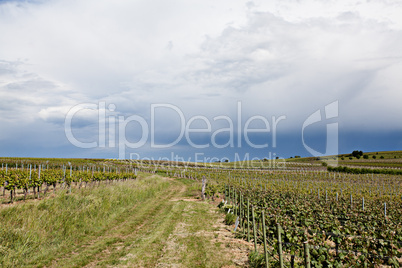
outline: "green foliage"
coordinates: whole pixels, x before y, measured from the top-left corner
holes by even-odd
[[[227,213],[225,217],[225,221],[224,219],[226,225],[233,225],[235,223],[236,219],[236,215],[235,215],[231,213]]]
[[[361,267],[363,260],[375,266],[388,265],[397,258],[401,258],[400,245],[402,245],[402,225],[399,221],[402,217],[402,204],[400,188],[402,169],[377,169],[340,167],[326,167],[331,173],[319,170],[317,163],[310,163],[316,159],[311,157],[307,166],[301,161],[287,170],[273,170],[206,168],[188,169],[184,171],[179,167],[163,171],[165,173],[191,177],[198,186],[202,177],[208,177],[207,190],[213,192],[215,187],[219,193],[230,194],[230,200],[243,209],[240,221],[251,220],[251,209],[249,216],[244,209],[248,200],[255,209],[255,218],[260,242],[262,238],[261,211],[265,210],[265,223],[268,228],[266,235],[271,242],[273,254],[277,254],[276,237],[278,223],[282,228],[282,246],[286,255],[295,255],[296,265],[302,265],[303,241],[309,241],[312,267]],[[226,224],[233,224],[240,213],[233,215],[233,207],[222,203],[218,206],[226,213],[230,208],[232,213],[226,215],[225,220]],[[388,205],[387,217],[384,216],[384,201]],[[362,197],[365,197],[365,210],[361,208]],[[239,237],[243,236],[244,228],[240,225]],[[367,163],[370,161],[354,161],[353,164]],[[335,245],[342,251],[335,255]],[[370,163],[380,164],[386,161],[371,161]],[[257,254],[252,261],[259,264]],[[353,200],[348,198],[353,194]]]
[[[128,181],[121,184],[102,185],[99,187],[83,189],[75,191],[71,194],[67,194],[63,191],[56,192],[54,197],[35,202],[29,202],[18,205],[0,208],[0,220],[1,224],[0,233],[0,267],[42,267],[48,265],[38,265],[38,262],[42,261],[49,256],[53,256],[62,250],[70,251],[72,247],[90,237],[96,237],[99,232],[104,231],[106,227],[114,227],[120,220],[124,219],[133,207],[133,203],[137,206],[153,197],[158,193],[169,186],[168,182],[153,177],[138,181]]]
[[[279,223],[283,230],[282,235],[282,248],[286,255],[295,255],[296,265],[302,265],[303,242],[308,240],[311,247],[311,257],[312,267],[361,267],[363,257],[367,259],[365,255],[355,255],[354,251],[380,256],[388,256],[370,259],[368,263],[381,264],[387,264],[389,258],[402,256],[397,250],[402,242],[402,226],[399,222],[402,215],[401,196],[389,191],[398,191],[398,187],[383,189],[383,181],[394,185],[399,185],[400,179],[387,174],[383,176],[367,176],[358,174],[367,172],[371,175],[373,169],[352,169],[344,167],[334,168],[329,166],[328,171],[343,172],[352,172],[357,174],[343,175],[323,172],[275,172],[240,170],[232,170],[228,171],[217,169],[207,174],[211,179],[222,184],[226,185],[226,193],[230,193],[231,201],[236,195],[236,207],[244,209],[240,221],[251,220],[251,209],[249,215],[245,215],[248,199],[255,210],[255,219],[259,236],[258,241],[262,241],[261,210],[265,210],[265,224],[268,228],[266,235],[268,240],[272,242],[273,248],[273,254],[277,254],[276,238],[277,234],[276,226]],[[385,219],[383,211],[385,201],[390,211]],[[365,196],[365,210],[361,210],[361,199]],[[343,251],[335,255],[335,244]],[[239,237],[244,237],[242,225],[240,225]],[[205,175],[205,171],[199,171],[198,179]],[[349,198],[350,194],[353,196],[352,204]],[[382,244],[377,243],[382,239]],[[273,267],[277,264],[272,263]]]
[[[233,210],[233,206],[228,204],[224,204],[222,201],[218,206],[219,207],[220,205],[220,208],[221,212],[226,213],[230,212],[229,211],[229,210],[231,211]]]
[[[398,175],[402,175],[402,170],[390,169],[380,169],[360,168],[351,168],[344,166],[334,167],[328,166],[327,169],[330,172],[339,172],[355,174],[379,174]]]
[[[249,264],[251,268],[261,268],[266,267],[265,264],[265,255],[263,254],[257,253],[259,252],[251,251],[253,252],[249,253]]]
[[[352,156],[357,158],[363,156],[363,152],[361,151],[356,150],[352,152]]]
[[[224,203],[226,202],[222,201],[218,204],[218,208],[221,208],[219,209],[224,208],[222,207],[226,204]]]
[[[208,182],[206,186],[205,193],[207,197],[212,197],[214,199],[217,193],[221,191],[221,187],[217,184],[214,182]]]
[[[27,169],[27,164],[23,170],[22,165],[18,168],[7,168],[7,173],[4,167],[0,172],[0,185],[4,186],[5,190],[10,191],[11,196],[11,191],[22,190],[27,193],[29,189],[43,186],[47,186],[45,192],[50,185],[55,189],[57,185],[71,185],[72,182],[83,182],[87,183],[104,181],[109,180],[121,180],[136,179],[137,176],[133,173],[129,172],[123,172],[119,173],[111,172],[93,171],[65,170],[56,167],[47,169],[48,168]]]

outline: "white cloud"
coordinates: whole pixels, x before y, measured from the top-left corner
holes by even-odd
[[[360,128],[363,122],[370,121],[368,128],[384,124],[391,128],[398,128],[398,114],[402,114],[402,109],[398,102],[401,98],[400,86],[402,33],[401,1],[293,1],[229,1],[186,1],[182,0],[164,1],[76,1],[54,0],[34,2],[7,2],[0,4],[0,100],[1,122],[42,120],[50,124],[60,124],[69,108],[79,103],[105,101],[116,104],[118,113],[123,115],[138,114],[147,118],[151,103],[173,103],[189,116],[199,114],[211,117],[224,114],[235,117],[237,100],[243,101],[247,114],[288,115],[289,128],[297,128],[309,114],[335,100],[339,100],[342,125],[349,128]]]
[[[38,119],[38,112],[45,107],[66,105],[71,106],[79,100],[86,101],[83,95],[62,82],[47,79],[37,74],[28,71],[30,65],[22,61],[9,62],[4,60],[0,62],[0,99],[2,103],[0,108],[14,119],[28,119],[33,120]],[[4,114],[2,120],[6,120],[9,118]]]
[[[377,98],[378,92],[370,89],[377,75],[381,72],[397,68],[401,59],[397,48],[402,45],[402,31],[389,29],[386,25],[363,18],[355,14],[349,14],[346,21],[342,15],[332,18],[311,18],[303,22],[290,22],[269,13],[256,13],[251,15],[249,23],[243,27],[227,29],[217,38],[207,40],[204,44],[198,60],[205,63],[192,77],[203,82],[205,87],[221,90],[228,95],[235,96],[244,101],[253,103],[253,111],[288,115],[295,127],[312,112],[335,100],[340,100],[341,109],[347,114],[361,116],[346,116],[342,119],[347,126],[360,128],[359,124],[366,116],[373,124],[383,124],[382,115],[364,103],[377,102],[377,106],[387,106],[393,110],[393,114],[401,114],[402,110],[398,105],[388,106],[399,93],[399,84],[388,83],[386,93],[381,99]],[[262,60],[255,60],[255,54],[264,52]],[[396,116],[387,122],[395,125]],[[356,113],[357,106],[361,112]]]

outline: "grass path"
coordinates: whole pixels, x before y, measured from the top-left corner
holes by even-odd
[[[213,267],[228,267],[234,264],[232,257],[237,256],[230,254],[231,248],[229,240],[222,242],[218,238],[223,226],[215,225],[223,217],[210,204],[189,198],[188,186],[182,181],[169,180],[171,186],[165,191],[159,193],[157,197],[136,208],[122,223],[106,232],[88,244],[77,247],[74,251],[63,258],[52,263],[52,267],[99,267]],[[238,263],[244,264],[246,254]]]
[[[106,224],[98,231],[83,237],[67,247],[59,247],[55,252],[49,251],[49,255],[45,255],[29,260],[20,260],[18,263],[33,267],[229,267],[244,266],[247,261],[247,255],[250,245],[240,240],[234,239],[233,235],[223,223],[223,215],[219,213],[214,205],[193,198],[197,193],[198,185],[192,181],[183,179],[173,180],[154,176],[152,179],[164,184],[169,183],[148,198],[138,203],[131,204],[117,214],[114,220],[105,220]]]

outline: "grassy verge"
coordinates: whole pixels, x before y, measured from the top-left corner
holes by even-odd
[[[170,180],[155,176],[148,176],[135,181],[122,182],[81,190],[75,189],[71,195],[61,191],[51,198],[0,207],[0,267],[111,267],[164,267],[168,266],[183,267],[219,267],[233,264],[230,256],[223,250],[220,242],[215,239],[216,223],[222,216],[207,203],[196,201],[193,195],[197,193],[198,184],[186,179]]]
[[[169,187],[169,183],[153,178],[148,178],[137,181],[115,183],[111,185],[102,185],[98,187],[77,190],[70,195],[60,191],[52,198],[34,202],[30,202],[0,208],[0,266],[24,266],[28,265],[41,266],[45,265],[61,253],[68,251],[72,246],[83,243],[102,233],[123,221],[126,215],[137,206]]]

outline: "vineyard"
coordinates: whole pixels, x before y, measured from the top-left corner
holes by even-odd
[[[295,171],[277,171],[226,169],[207,169],[203,168],[182,170],[159,167],[158,172],[173,176],[183,176],[201,181],[202,177],[208,179],[206,194],[212,197],[221,192],[225,197],[220,206],[227,213],[233,214],[237,218],[236,227],[238,237],[255,243],[255,250],[258,251],[258,243],[266,248],[266,256],[260,263],[272,263],[281,267],[352,267],[371,267],[381,265],[399,267],[402,262],[402,207],[401,176],[368,174],[350,174],[311,170]]]
[[[44,196],[50,190],[56,191],[57,186],[63,189],[68,189],[71,193],[71,187],[75,186],[79,188],[103,182],[108,183],[115,181],[134,179],[136,178],[136,170],[132,168],[130,169],[126,167],[122,168],[117,165],[94,164],[87,161],[73,165],[69,162],[63,165],[55,161],[49,162],[42,164],[35,162],[23,165],[27,160],[19,164],[18,162],[2,163],[2,167],[0,171],[0,183],[3,187],[3,191],[2,195],[4,199],[8,190],[11,204],[17,197],[17,193],[21,192],[24,200],[31,195],[34,198],[40,198],[41,192]]]
[[[299,169],[255,169],[224,167],[207,167],[203,165],[194,165],[188,166],[169,163],[149,163],[128,161],[67,163],[59,162],[51,162],[47,164],[10,161],[3,164],[0,173],[0,185],[3,185],[3,202],[12,202],[18,197],[24,199],[28,197],[37,198],[51,190],[64,189],[68,192],[74,187],[78,188],[105,183],[135,179],[138,172],[154,173],[167,177],[183,178],[198,182],[201,190],[201,180],[206,179],[206,194],[209,199],[221,198],[220,208],[226,215],[225,221],[229,224],[234,224],[236,236],[254,244],[253,263],[262,267],[378,267],[383,266],[400,267],[402,263],[402,176],[387,174],[354,174],[316,169],[317,165],[305,166]]]
[[[218,213],[216,207],[206,202],[198,202],[199,182],[183,178],[174,179],[157,175],[154,170],[140,168],[123,161],[99,161],[85,160],[77,161],[45,159],[37,160],[7,159],[1,169],[4,196],[0,196],[0,267],[165,267],[169,266],[198,267],[205,265],[209,267],[227,267],[234,264],[241,265],[247,262],[248,249],[244,249],[240,259],[234,261],[233,256],[232,241],[238,241],[222,222],[222,215]],[[10,198],[13,194],[13,204]]]

